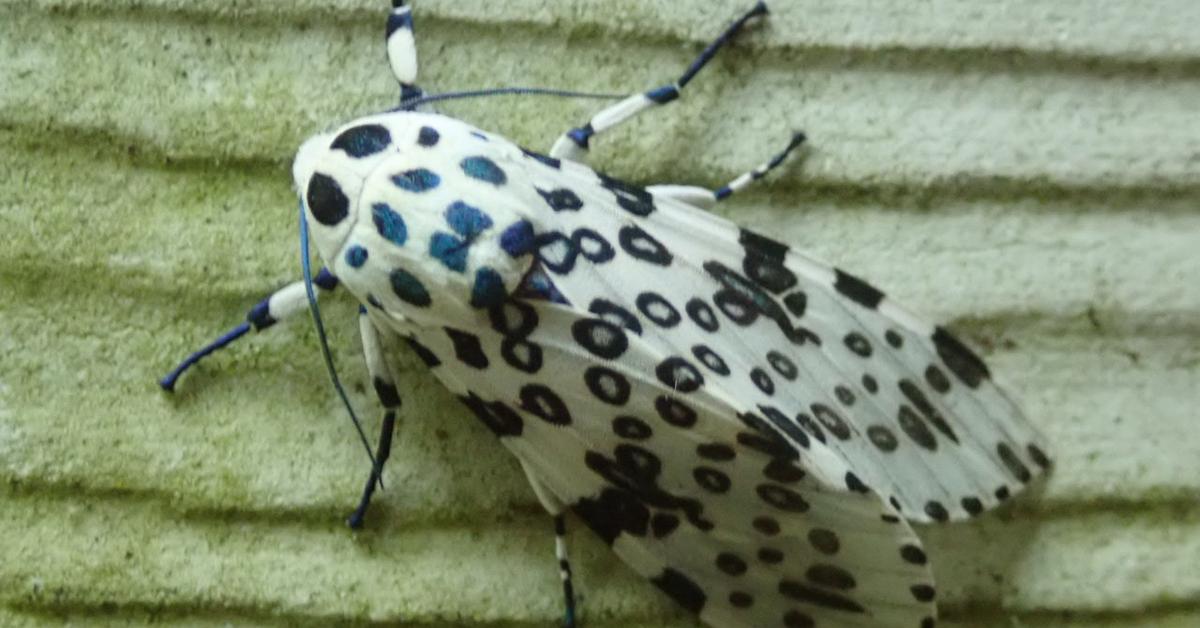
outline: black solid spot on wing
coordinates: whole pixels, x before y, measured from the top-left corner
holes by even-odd
[[[714,351],[706,345],[695,345],[692,349],[693,356],[710,370],[719,375],[726,376],[730,375],[730,370],[724,360]]]
[[[756,486],[756,492],[761,499],[768,504],[783,511],[797,513],[803,513],[808,511],[811,505],[798,493],[782,485],[764,483]]]
[[[872,444],[881,451],[888,453],[895,451],[898,446],[898,441],[895,435],[891,429],[882,425],[872,425],[866,429],[866,435]]]
[[[670,396],[663,395],[656,398],[655,407],[658,414],[665,422],[676,427],[685,428],[691,428],[697,421],[697,414],[695,410],[683,402]]]
[[[702,443],[695,448],[698,456],[705,459],[723,462],[735,459],[736,454],[733,448],[728,445],[721,443]]]
[[[1028,468],[1017,456],[1011,447],[1006,442],[1000,442],[997,446],[997,453],[1005,466],[1013,476],[1023,483],[1027,482],[1032,478],[1032,474]]]
[[[580,319],[572,324],[572,335],[577,343],[592,354],[603,359],[612,360],[621,356],[628,347],[628,339],[621,327],[602,319]]]
[[[857,493],[866,494],[870,492],[869,488],[853,471],[847,471],[844,478],[845,483],[847,488],[852,491]]]
[[[732,484],[728,475],[721,471],[712,467],[700,466],[693,469],[693,478],[700,487],[712,493],[721,494],[728,492]]]
[[[1007,500],[1010,496],[1010,489],[1006,486],[1002,486],[997,488],[994,493],[996,498],[1001,501]]]
[[[1036,444],[1030,443],[1027,447],[1027,452],[1031,459],[1040,467],[1047,470],[1052,464],[1048,457]]]
[[[639,216],[647,216],[655,210],[652,194],[643,189],[610,177],[601,173],[597,173],[602,186],[611,191],[614,195],[619,206],[626,211]]]
[[[775,458],[766,464],[763,470],[763,475],[765,478],[781,484],[788,484],[797,482],[803,479],[807,475],[802,469],[788,460],[780,458]]]
[[[799,318],[803,316],[806,310],[807,302],[806,293],[798,290],[785,296],[783,300],[785,306],[794,317]]]
[[[715,566],[722,572],[730,576],[739,576],[743,574],[747,571],[748,567],[747,563],[740,557],[730,552],[722,552],[716,557]]]
[[[917,584],[909,588],[913,596],[917,601],[924,602],[931,602],[936,596],[936,591],[933,586],[925,584]]]
[[[521,338],[509,337],[503,340],[501,346],[501,355],[507,364],[521,371],[532,374],[538,372],[543,364],[543,353],[540,345]]]
[[[849,332],[843,339],[845,346],[851,351],[857,355],[864,358],[871,356],[873,351],[872,345],[864,336],[857,332]]]
[[[945,507],[939,502],[935,500],[931,500],[926,503],[924,507],[924,512],[932,519],[939,522],[944,522],[948,520],[949,514]]]
[[[507,177],[505,173],[494,161],[487,157],[483,156],[471,156],[463,159],[460,163],[460,167],[467,176],[482,181],[498,186],[502,185],[507,182]]]
[[[906,562],[917,565],[923,565],[927,563],[927,554],[917,545],[908,544],[901,547],[900,552],[901,558]]]
[[[983,380],[989,378],[990,374],[986,366],[980,358],[945,329],[939,326],[931,337],[937,352],[949,370],[961,381],[971,389],[977,388]]]
[[[456,356],[463,363],[476,369],[485,369],[489,363],[488,359],[483,351],[479,338],[473,334],[452,328],[446,326],[445,331],[452,342]]]
[[[440,359],[428,348],[411,336],[405,339],[409,345],[418,356],[429,368],[438,367],[441,363]]]
[[[606,367],[596,365],[588,368],[584,373],[584,381],[590,392],[598,399],[606,403],[617,406],[621,406],[628,402],[631,392],[631,384],[622,374]]]
[[[419,130],[417,142],[420,146],[429,147],[436,145],[441,137],[435,128],[424,126]]]
[[[431,303],[431,297],[422,283],[415,276],[400,268],[396,268],[391,271],[389,278],[394,293],[402,300],[411,305],[419,307],[428,307]]]
[[[898,414],[898,421],[905,434],[919,446],[930,451],[935,451],[937,447],[937,442],[932,432],[916,412],[906,405],[902,405]]]
[[[793,609],[788,611],[784,614],[782,619],[784,628],[814,628],[816,625],[815,620],[809,615],[797,609]]]
[[[658,576],[649,580],[687,610],[694,614],[699,614],[705,606],[706,596],[703,590],[693,581],[683,574],[671,568],[667,568]]]
[[[888,329],[885,333],[885,339],[890,346],[897,349],[901,348],[903,344],[903,338],[895,329]]]
[[[776,428],[776,429],[789,437],[799,445],[806,449],[810,447],[810,441],[807,433],[795,422],[791,420],[779,410],[772,406],[760,404],[758,408]],[[744,422],[747,422],[747,418],[755,415],[740,415]],[[757,425],[751,425],[753,428]],[[772,432],[772,436],[776,435]]]
[[[656,366],[655,371],[657,377],[662,384],[678,392],[687,393],[693,392],[701,387],[704,382],[704,378],[696,367],[682,357],[673,356],[665,359]]]
[[[634,225],[626,225],[619,230],[618,236],[619,242],[623,250],[636,259],[659,266],[669,266],[673,258],[669,250],[659,241],[641,228]]]
[[[972,497],[964,497],[960,502],[964,510],[969,514],[973,516],[983,513],[983,504],[978,498]]]
[[[819,552],[825,555],[835,555],[840,549],[840,540],[836,533],[832,530],[821,528],[814,528],[809,531],[807,537],[810,545]]]
[[[793,600],[832,610],[857,613],[865,613],[865,608],[852,599],[840,594],[819,589],[790,580],[785,579],[780,582],[778,589],[781,594]]]
[[[907,379],[901,379],[898,385],[904,395],[924,416],[940,432],[955,443],[959,442],[955,433],[946,420],[915,383]]]
[[[752,525],[757,531],[766,536],[774,536],[780,533],[781,529],[780,525],[777,520],[769,516],[758,516],[752,521]]]
[[[352,127],[344,131],[335,138],[330,145],[330,149],[340,149],[350,156],[356,158],[362,158],[383,151],[391,144],[391,136],[386,127],[378,124],[365,124]]]
[[[672,328],[679,324],[682,318],[677,309],[661,295],[655,292],[647,291],[637,295],[635,302],[637,307],[644,316],[657,325],[664,328]]]
[[[519,392],[521,408],[554,425],[569,425],[573,421],[568,408],[561,398],[552,390],[545,385],[531,383],[523,386]]]
[[[814,403],[810,407],[813,414],[821,425],[838,439],[843,441],[849,439],[852,434],[850,427],[840,415],[827,405],[820,403]]]
[[[712,309],[707,303],[700,299],[694,297],[687,302],[685,306],[686,311],[693,322],[702,329],[708,332],[714,332],[718,330],[719,324],[717,319]]]
[[[797,378],[798,370],[794,362],[779,352],[771,349],[767,354],[767,360],[774,370],[789,381],[793,381]]]
[[[950,390],[950,383],[943,371],[936,366],[931,364],[926,369],[924,375],[926,381],[934,391],[945,394]]]
[[[660,539],[667,536],[677,529],[680,523],[680,519],[674,515],[667,513],[656,513],[651,520],[651,530],[655,538]]]
[[[644,440],[652,436],[653,432],[650,426],[640,419],[630,416],[617,416],[612,423],[613,432],[619,437],[632,440]]]
[[[604,488],[596,498],[582,498],[572,508],[581,519],[603,540],[610,546],[620,534],[624,533],[643,538],[647,532],[650,520],[650,513],[648,508],[630,492],[613,488]],[[590,451],[585,454],[585,462],[594,469],[604,463],[604,457],[596,452]]]
[[[804,413],[798,413],[795,419],[796,423],[806,430],[810,434],[815,438],[822,443],[827,443],[826,438],[823,431],[818,423],[811,417]]]
[[[347,217],[349,205],[349,200],[335,179],[322,173],[314,173],[310,178],[306,193],[306,204],[315,219],[320,223],[327,226],[334,226]]]
[[[844,569],[835,565],[818,563],[811,565],[804,574],[809,581],[820,586],[842,590],[849,590],[856,587],[856,581],[852,574]]]
[[[526,302],[514,299],[510,299],[502,303],[492,306],[488,310],[489,321],[493,330],[506,337],[525,338],[536,328],[539,319],[536,310]]]
[[[752,252],[777,262],[783,262],[789,249],[787,245],[749,230],[742,227],[739,231],[739,242],[748,253]]]
[[[547,191],[535,187],[535,189],[542,197],[552,210],[557,212],[564,211],[577,211],[583,207],[583,202],[572,190],[565,188],[558,188]]]
[[[773,395],[775,391],[775,387],[773,382],[765,370],[760,367],[754,367],[750,373],[750,379],[760,391],[769,396]]]
[[[473,413],[487,427],[498,437],[519,436],[523,433],[523,421],[520,415],[507,406],[500,402],[486,403],[472,392],[467,395],[458,397]]]
[[[876,393],[878,390],[878,382],[871,374],[864,374],[862,377],[862,384],[864,389],[868,392],[872,394]]]
[[[621,326],[632,331],[636,334],[641,335],[642,327],[637,317],[627,309],[610,301],[600,298],[595,298],[589,306],[589,312],[613,324]]]
[[[782,563],[785,557],[783,553],[779,549],[764,547],[758,550],[757,556],[760,561],[766,564],[778,564]]]
[[[840,293],[847,298],[869,309],[875,309],[884,297],[884,293],[862,280],[835,267],[836,279],[834,287]]]

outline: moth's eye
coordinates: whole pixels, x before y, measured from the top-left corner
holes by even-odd
[[[335,179],[327,175],[315,172],[310,178],[306,193],[306,200],[309,210],[318,222],[327,226],[334,226],[347,217],[349,206],[349,200]]]

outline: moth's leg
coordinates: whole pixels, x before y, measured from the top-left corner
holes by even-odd
[[[576,611],[574,589],[572,575],[566,542],[566,525],[564,508],[560,500],[550,492],[532,472],[522,459],[521,464],[532,487],[540,502],[547,511],[553,517],[555,534],[555,549],[563,591],[565,608],[563,625],[567,628],[576,628]]]
[[[781,151],[757,167],[740,175],[725,185],[715,189],[710,189],[696,186],[667,184],[647,186],[646,190],[656,197],[674,199],[704,209],[710,209],[718,202],[723,200],[755,181],[761,178],[784,162],[790,153],[806,141],[804,133],[796,132],[792,137],[788,145]]]
[[[389,457],[397,411],[400,409],[402,402],[396,386],[396,368],[385,351],[380,339],[380,333],[370,318],[366,309],[360,306],[359,315],[360,334],[369,375],[371,376],[373,387],[384,411],[378,443],[374,458],[375,462],[364,487],[359,504],[347,520],[349,527],[357,529],[362,526],[366,512],[375,489],[380,483],[383,467]]]
[[[720,48],[734,36],[749,21],[768,12],[766,3],[760,0],[755,6],[730,25],[723,33],[707,46],[676,81],[629,97],[600,111],[586,125],[566,131],[555,143],[549,153],[551,157],[580,161],[586,158],[590,140],[593,136],[613,128],[650,108],[668,103],[678,98],[682,90],[716,54]]]
[[[159,382],[161,387],[168,392],[172,392],[179,377],[189,368],[205,357],[226,346],[244,335],[252,328],[259,333],[278,322],[301,312],[307,311],[307,297],[304,281],[297,281],[278,290],[256,304],[247,314],[246,321],[235,327],[214,341],[188,356]],[[321,290],[314,294],[333,291],[338,286],[338,279],[324,267],[313,279],[313,284]]]
[[[423,91],[416,85],[418,70],[418,64],[411,9],[404,0],[392,0],[392,9],[387,20],[386,33],[386,49],[391,70],[400,87],[400,102],[423,96]]]

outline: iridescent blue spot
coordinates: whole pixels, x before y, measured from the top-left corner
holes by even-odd
[[[526,220],[519,220],[508,227],[501,233],[500,242],[501,248],[513,257],[518,257],[527,253],[534,248],[534,231],[530,222]]]
[[[446,221],[453,230],[466,239],[470,240],[486,229],[492,226],[493,222],[487,215],[478,209],[461,201],[456,201],[447,207],[445,214]]]
[[[482,308],[498,305],[506,300],[507,294],[502,277],[494,270],[486,266],[476,271],[475,279],[472,291],[470,303],[473,307]]]
[[[361,268],[368,258],[368,250],[359,245],[353,245],[346,251],[345,258],[347,264],[354,268]]]
[[[434,188],[438,186],[440,182],[440,177],[436,174],[429,170],[424,168],[418,168],[394,175],[390,178],[397,187],[412,192],[423,192]]]
[[[426,307],[430,305],[431,301],[430,295],[424,286],[416,277],[404,270],[398,268],[391,271],[389,278],[395,293],[401,300],[418,307]]]
[[[405,222],[400,215],[393,210],[385,203],[374,203],[372,207],[373,221],[379,234],[389,241],[402,246],[407,241],[407,230]]]
[[[437,130],[431,127],[424,126],[419,130],[418,140],[418,144],[422,146],[428,147],[436,145],[439,140],[440,136]]]
[[[460,165],[465,173],[470,177],[490,183],[498,186],[506,183],[507,179],[506,175],[503,170],[490,159],[482,156],[476,156],[463,159]]]
[[[460,273],[465,271],[467,254],[469,249],[469,243],[462,240],[448,233],[438,232],[431,237],[430,244],[430,255],[440,261],[448,268]]]
[[[557,288],[550,277],[539,268],[535,267],[523,279],[516,292],[516,296],[523,298],[545,300],[557,303],[570,304]]]

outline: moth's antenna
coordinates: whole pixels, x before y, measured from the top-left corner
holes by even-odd
[[[375,466],[375,457],[359,420],[338,377],[332,358],[314,290],[309,251],[309,232],[302,201],[299,206],[301,263],[303,274],[303,280],[310,310],[329,377],[345,407],[365,449],[373,469]],[[383,489],[382,477],[378,477],[379,485]]]
[[[628,94],[618,94],[586,92],[533,87],[503,87],[495,88],[454,92],[426,95],[401,101],[400,106],[390,111],[409,111],[419,106],[430,103],[451,100],[502,95],[536,95],[566,98],[579,98],[617,100],[625,98]]]

